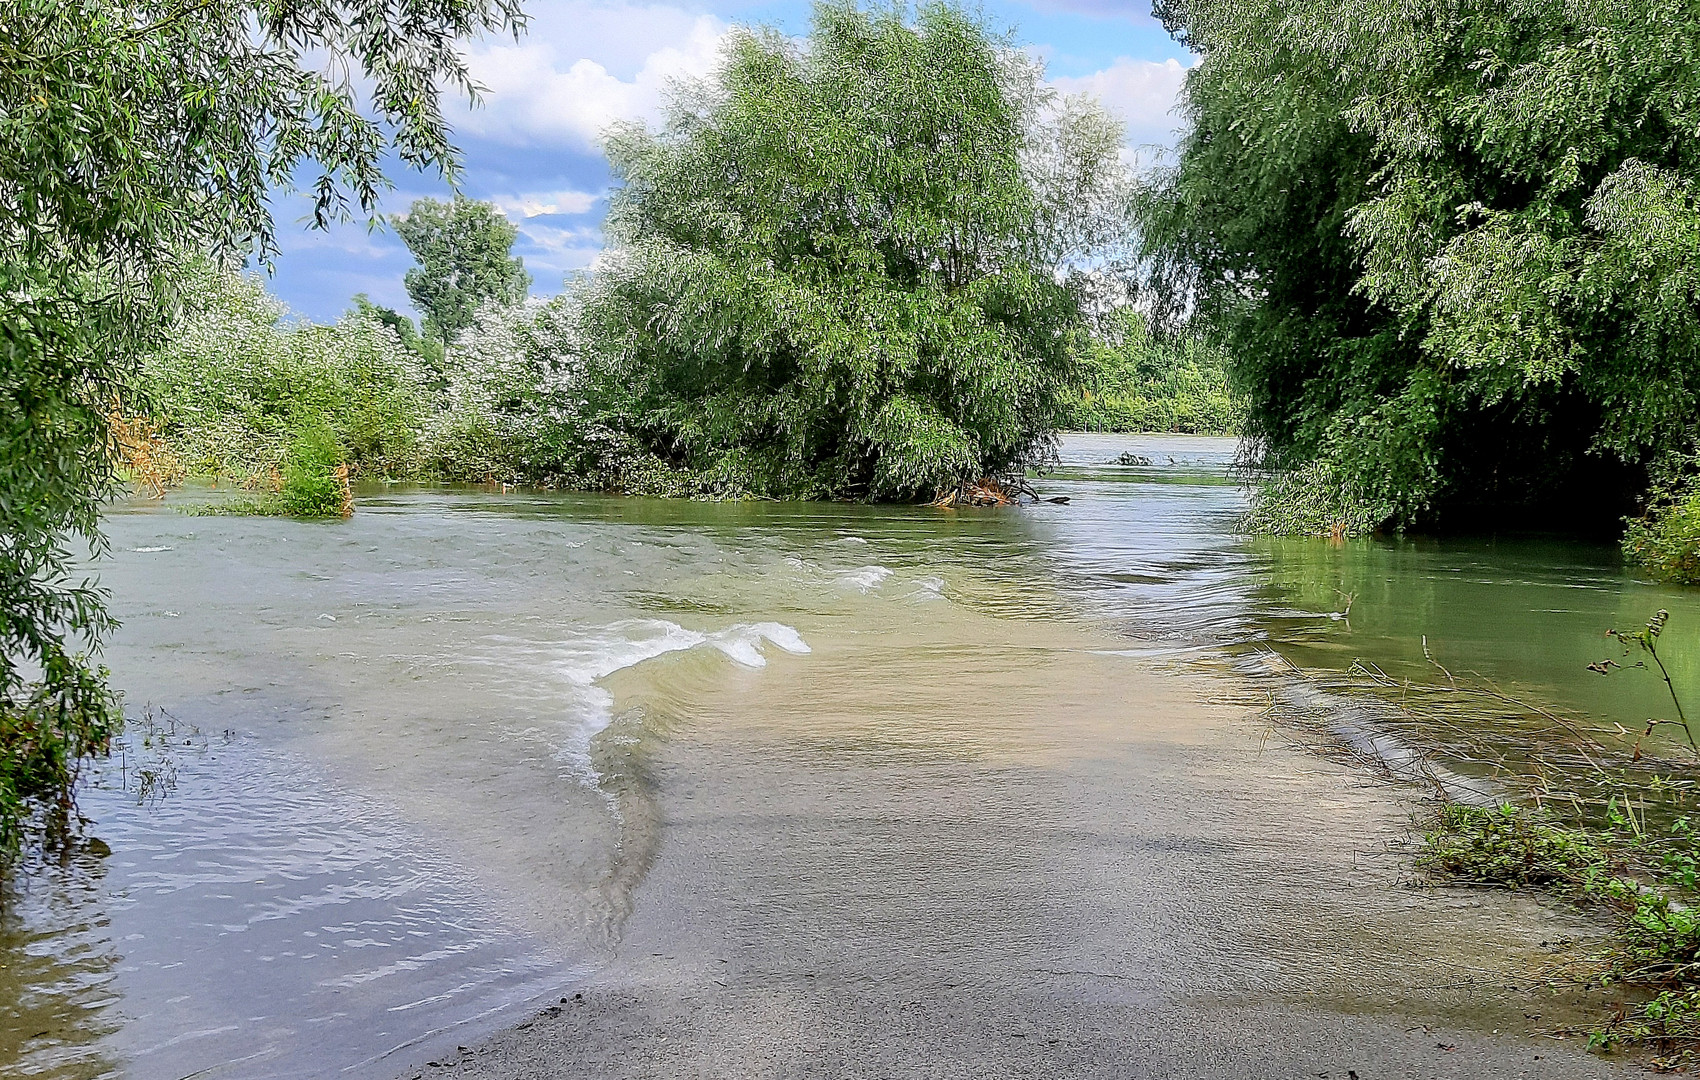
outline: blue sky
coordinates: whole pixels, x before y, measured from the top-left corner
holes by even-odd
[[[532,274],[534,295],[558,292],[565,277],[592,262],[602,245],[600,229],[611,179],[596,134],[615,118],[655,119],[665,86],[673,77],[705,74],[713,65],[721,37],[732,24],[764,24],[798,35],[807,30],[812,6],[807,0],[528,0],[531,28],[523,40],[478,41],[467,48],[473,74],[489,91],[481,109],[454,108],[450,113],[464,157],[463,193],[495,202],[520,230],[516,250]],[[1149,15],[1149,0],[986,0],[978,6],[994,25],[1014,29],[1017,39],[1046,60],[1052,81],[1064,92],[1091,92],[1128,122],[1129,144],[1169,143],[1174,121],[1169,112],[1189,57]],[[271,288],[298,313],[323,321],[333,320],[359,291],[384,304],[411,312],[401,280],[412,261],[393,233],[350,224],[319,233],[304,227],[305,201],[286,197],[276,203],[282,249]],[[448,196],[441,180],[397,168],[385,212],[403,211],[419,196]]]

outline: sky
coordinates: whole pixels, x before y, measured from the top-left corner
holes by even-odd
[[[464,163],[461,192],[493,202],[519,229],[515,250],[533,276],[532,295],[554,295],[567,277],[590,264],[602,247],[601,228],[612,178],[598,142],[598,133],[617,119],[657,120],[668,82],[711,72],[723,34],[734,25],[765,25],[799,36],[807,32],[812,6],[809,0],[528,0],[529,30],[521,40],[489,39],[469,43],[466,50],[473,75],[486,89],[482,106],[472,110],[459,101],[447,111]],[[1090,92],[1125,120],[1130,148],[1171,143],[1175,121],[1170,112],[1190,57],[1150,15],[1149,0],[982,0],[978,6],[994,27],[1011,29],[1017,41],[1045,60],[1050,80],[1064,93]],[[281,249],[270,288],[296,312],[319,321],[333,321],[359,292],[382,304],[413,314],[401,279],[413,261],[392,230],[370,231],[363,222],[315,232],[306,226],[307,202],[300,197],[280,196],[274,201]],[[449,198],[450,188],[435,176],[408,171],[396,164],[382,212],[403,212],[418,197]]]

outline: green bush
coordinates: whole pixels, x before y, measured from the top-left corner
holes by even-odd
[[[289,516],[312,519],[343,517],[349,512],[347,474],[342,458],[342,451],[335,434],[323,424],[308,427],[299,432],[288,448],[279,495],[282,511]]]
[[[1085,101],[1054,101],[1035,61],[963,10],[938,2],[865,11],[851,3],[822,3],[806,43],[772,31],[734,31],[714,80],[682,88],[659,131],[623,125],[608,135],[607,150],[621,185],[611,201],[608,252],[585,298],[582,333],[593,355],[586,408],[626,460],[609,463],[624,489],[799,498],[917,499],[970,480],[1011,474],[1046,460],[1078,359],[1071,345],[1082,322],[1083,280],[1069,273],[1116,235],[1125,201],[1119,125]]]
[[[1685,584],[1700,584],[1700,480],[1667,479],[1655,484],[1651,507],[1642,517],[1629,520],[1622,543],[1624,552],[1629,561],[1644,568],[1660,579]]]
[[[1574,894],[1610,874],[1619,863],[1601,843],[1584,832],[1509,805],[1487,808],[1450,804],[1443,807],[1434,827],[1424,835],[1424,850],[1418,862],[1453,879],[1514,887],[1536,886]]]
[[[425,387],[420,357],[403,346],[396,332],[373,311],[361,307],[331,326],[284,322],[286,309],[266,293],[260,281],[208,266],[198,269],[187,287],[189,299],[183,315],[172,326],[166,346],[142,361],[142,387],[167,443],[191,473],[254,478],[282,469],[289,446],[298,433],[321,424],[332,430],[353,476],[372,478],[415,478],[421,474],[421,433],[433,403]]]
[[[348,517],[353,511],[352,496],[343,451],[333,432],[322,423],[305,427],[294,436],[286,449],[281,470],[275,478],[276,490],[253,496],[242,496],[187,508],[189,514],[211,516],[236,515],[283,516],[314,520]]]

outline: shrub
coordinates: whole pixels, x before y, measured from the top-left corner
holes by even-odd
[[[191,299],[163,348],[143,360],[143,390],[157,417],[161,434],[190,472],[251,478],[281,469],[290,443],[302,431],[321,424],[331,429],[353,476],[407,478],[420,475],[420,433],[432,403],[423,383],[420,360],[375,313],[359,308],[331,326],[286,323],[284,306],[266,294],[260,281],[206,265],[196,270],[187,288]]]
[[[1651,504],[1643,517],[1628,520],[1622,545],[1626,558],[1663,580],[1686,584],[1700,584],[1700,479],[1671,477],[1654,484]]]
[[[1589,834],[1510,805],[1486,808],[1450,804],[1443,807],[1434,827],[1424,835],[1425,847],[1419,863],[1450,877],[1472,882],[1516,887],[1539,886],[1574,895],[1612,871],[1615,861],[1610,852]]]
[[[1101,249],[1122,207],[1121,130],[1104,112],[1082,101],[1053,101],[1032,58],[956,7],[928,2],[907,22],[902,7],[868,13],[849,3],[820,4],[806,44],[771,31],[735,31],[714,81],[682,88],[659,132],[626,125],[610,133],[607,150],[620,180],[609,214],[610,249],[585,300],[583,336],[598,358],[586,412],[617,437],[607,449],[628,457],[610,464],[628,491],[655,483],[664,490],[796,498],[916,499],[988,475],[1014,473],[1046,460],[1074,371],[1084,285],[1065,271]]]
[[[1393,517],[1393,506],[1365,495],[1353,474],[1331,459],[1323,458],[1269,477],[1254,489],[1251,506],[1240,526],[1251,533],[1296,536],[1325,536],[1338,539],[1372,533]]]
[[[585,366],[578,335],[577,293],[571,291],[547,301],[532,301],[516,307],[487,306],[479,310],[472,323],[449,348],[446,359],[447,383],[444,406],[428,423],[422,464],[428,474],[442,479],[467,482],[520,482],[546,486],[601,486],[602,440],[584,418]]]
[[[352,510],[347,468],[342,459],[342,450],[333,432],[324,424],[308,426],[298,433],[287,450],[279,496],[282,512],[290,516],[311,519],[346,517]]]
[[[0,871],[15,858],[31,834],[51,840],[64,836],[72,823],[73,799],[82,763],[96,755],[104,754],[123,723],[119,698],[106,687],[107,670],[87,665],[80,656],[50,658],[51,669],[45,681],[0,703]]]

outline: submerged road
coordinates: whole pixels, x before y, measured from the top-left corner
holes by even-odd
[[[764,679],[732,680],[665,733],[644,767],[655,842],[637,846],[642,878],[600,970],[526,1023],[402,1075],[493,1078],[634,1077],[1248,1077],[1608,1077],[1640,1071],[1541,1032],[1587,1019],[1599,1005],[1543,986],[1564,940],[1590,932],[1569,913],[1514,894],[1415,886],[1408,865],[1412,793],[1285,743],[1231,677],[1169,671],[1053,626],[988,619],[838,635],[816,630],[813,656],[780,660]]]

